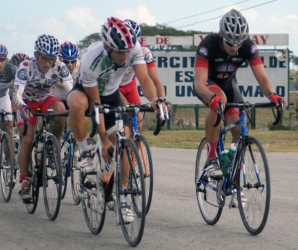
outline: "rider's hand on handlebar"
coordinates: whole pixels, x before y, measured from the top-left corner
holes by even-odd
[[[286,107],[286,103],[283,97],[280,96],[274,93],[272,93],[269,97],[269,98],[271,102],[271,103],[275,103],[277,107],[278,105],[279,107],[279,101],[282,100],[283,102],[284,107]]]
[[[29,118],[30,114],[30,108],[27,106],[22,106],[19,111],[20,113],[20,115],[23,120],[27,120]]]
[[[217,113],[220,109],[220,108],[219,104],[221,100],[222,101],[223,107],[224,110],[224,104],[225,102],[223,98],[219,96],[216,95],[216,94],[212,96],[210,101],[209,106],[212,109],[210,110],[217,111]]]

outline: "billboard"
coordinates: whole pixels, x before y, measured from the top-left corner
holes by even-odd
[[[154,51],[153,53],[161,82],[164,84],[166,94],[166,98],[173,104],[181,105],[186,104],[202,104],[200,100],[194,95],[193,88],[193,70],[195,59],[196,51]],[[285,54],[284,60],[280,61],[275,55],[275,51],[259,51],[269,78],[274,85],[278,94],[284,97],[288,101],[289,96],[288,95],[288,53]],[[253,74],[248,63],[246,63],[240,67],[237,72],[237,78],[240,89],[245,101],[254,102],[265,102],[269,100],[262,94],[260,87]],[[140,86],[138,86],[143,103],[149,102],[142,96]]]

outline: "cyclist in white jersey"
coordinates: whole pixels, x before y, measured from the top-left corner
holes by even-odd
[[[60,61],[61,61],[66,65],[69,70],[74,81],[75,81],[79,71],[80,63],[78,59],[79,55],[79,50],[76,44],[73,43],[69,41],[67,41],[62,44],[61,44],[58,57],[59,57]],[[54,95],[63,101],[63,102],[66,108],[67,106],[66,99],[68,92],[64,87],[65,86],[57,84],[54,89]]]
[[[123,97],[122,101],[128,103],[137,104],[141,104],[141,101],[137,87],[136,76],[135,78],[135,73],[132,66],[130,66],[124,76],[120,85],[119,90]],[[155,62],[152,53],[146,44],[141,43],[142,51],[147,67],[148,73],[154,84],[155,85],[158,97],[165,100],[165,92],[164,87],[159,78]],[[130,26],[131,26],[135,33],[138,39],[141,35],[141,29],[139,25],[134,21],[126,18],[125,23]],[[139,131],[142,132],[143,122],[143,116],[141,112],[138,113],[139,127]]]
[[[102,28],[101,35],[103,42],[97,42],[88,47],[81,59],[81,65],[78,80],[74,87],[73,91],[68,95],[67,100],[70,112],[69,121],[79,146],[79,150],[81,154],[85,151],[90,150],[87,140],[87,123],[85,120],[85,113],[88,109],[90,101],[91,105],[96,101],[117,106],[122,105],[119,95],[118,89],[122,81],[122,79],[129,66],[133,66],[134,70],[140,81],[145,97],[150,101],[155,101],[157,98],[156,90],[148,74],[141,47],[132,28],[119,19],[113,17],[108,19]],[[99,132],[103,145],[102,155],[106,161],[110,159],[107,151],[113,144],[107,135],[106,130],[112,127],[115,123],[115,119],[114,115],[107,115],[104,117],[100,115],[101,122],[99,128]],[[122,32],[121,29],[124,29],[126,33]]]
[[[122,105],[118,89],[123,77],[129,66],[133,66],[135,73],[139,80],[144,94],[149,101],[153,101],[157,100],[157,94],[153,83],[148,74],[141,47],[132,28],[117,18],[111,17],[107,21],[102,27],[101,34],[102,42],[97,42],[89,46],[81,58],[81,64],[78,78],[73,90],[67,95],[67,101],[69,108],[69,122],[79,147],[79,151],[83,159],[81,165],[87,173],[93,169],[91,150],[87,142],[87,122],[85,118],[85,113],[93,107],[93,103],[96,101],[102,104],[108,104],[116,107]],[[108,153],[108,149],[114,146],[116,138],[116,132],[109,136],[106,131],[115,125],[115,114],[110,114],[104,115],[100,114],[100,123],[98,130],[102,143],[102,155],[105,161],[112,160]],[[125,165],[122,170],[125,176],[129,174]],[[123,186],[127,185],[127,178],[123,178]]]
[[[16,71],[16,66],[7,61],[8,50],[7,49],[3,44],[0,44],[0,110],[3,110],[7,112],[12,112],[12,107],[11,100],[9,96],[9,89],[11,89]],[[14,152],[14,145],[13,141],[12,136],[13,118],[12,115],[8,115],[8,120],[6,124],[6,128],[7,132],[10,137]],[[10,159],[6,159],[4,160],[8,160]]]
[[[13,101],[18,108],[17,115],[18,126],[21,133],[22,132],[24,123],[24,116],[26,116],[26,110],[29,108],[32,113],[36,111],[39,107],[44,112],[50,108],[57,112],[62,112],[66,110],[61,100],[53,96],[53,86],[58,83],[63,85],[69,91],[71,90],[73,82],[71,75],[67,67],[59,60],[57,58],[59,51],[59,42],[54,36],[48,35],[40,35],[35,42],[35,50],[34,54],[35,58],[23,61],[19,66],[14,81],[14,90]],[[21,182],[19,195],[23,199],[30,199],[30,186],[28,182],[28,175],[29,155],[33,140],[36,123],[36,117],[32,116],[29,116],[29,124],[27,134],[22,137],[18,159],[20,170],[20,182]],[[53,133],[57,138],[60,141],[65,121],[64,117],[56,117],[54,122]]]

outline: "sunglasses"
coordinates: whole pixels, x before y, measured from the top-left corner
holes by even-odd
[[[67,65],[68,64],[74,64],[78,61],[76,59],[74,60],[63,60],[63,63]]]
[[[4,62],[8,59],[6,57],[0,57],[0,62]]]
[[[43,55],[39,54],[39,58],[40,62],[45,63],[54,64],[56,62],[56,58],[54,57],[47,57]]]
[[[230,47],[234,48],[238,48],[242,46],[243,43],[241,43],[237,45],[235,45],[229,42],[224,39],[225,44]]]

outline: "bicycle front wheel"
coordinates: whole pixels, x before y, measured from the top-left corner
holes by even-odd
[[[150,147],[148,142],[146,138],[142,135],[137,135],[136,138],[136,145],[139,152],[139,153],[143,168],[144,179],[145,183],[146,203],[146,214],[147,214],[150,208],[153,194],[153,165]]]
[[[125,139],[122,143],[121,147],[120,158],[120,174],[118,174],[117,183],[118,192],[117,199],[118,215],[119,213],[121,227],[126,240],[132,246],[137,246],[140,242],[142,238],[144,230],[145,225],[146,207],[145,186],[144,179],[143,168],[139,154],[137,149],[134,143],[131,139]],[[128,176],[123,176],[125,172]],[[126,183],[127,181],[127,189],[126,187]]]
[[[238,182],[237,195],[240,214],[245,227],[251,235],[258,235],[264,229],[269,214],[270,202],[270,195],[271,191],[270,184],[270,177],[268,164],[265,152],[262,146],[258,140],[252,137],[246,137],[244,143],[243,148],[241,153],[242,155],[240,163],[240,171],[238,171]]]
[[[0,170],[0,182],[2,195],[5,202],[9,202],[14,185],[13,181],[14,169],[14,156],[12,150],[11,142],[10,138],[6,132],[2,132],[1,138],[0,151],[0,161],[1,159],[0,165],[1,163]]]
[[[202,179],[202,171],[206,162],[207,156],[207,142],[205,137],[201,142],[198,148],[196,159],[195,168],[195,183],[197,200],[200,211],[203,218],[208,225],[213,225],[217,223],[220,218],[223,209],[223,205],[225,201],[225,196],[219,192],[219,188],[222,186],[222,182],[218,180],[214,179],[208,178],[208,180]]]
[[[59,145],[57,140],[54,135],[49,135],[44,145],[43,160],[43,188],[44,202],[46,213],[49,219],[53,221],[58,215],[60,207],[61,200],[62,182],[62,176],[61,161]]]
[[[39,198],[39,189],[41,182],[41,166],[39,166],[36,160],[35,156],[36,152],[36,147],[32,146],[29,162],[29,173],[28,180],[30,184],[30,189],[31,199],[25,202],[26,208],[29,214],[33,214],[36,210]]]

